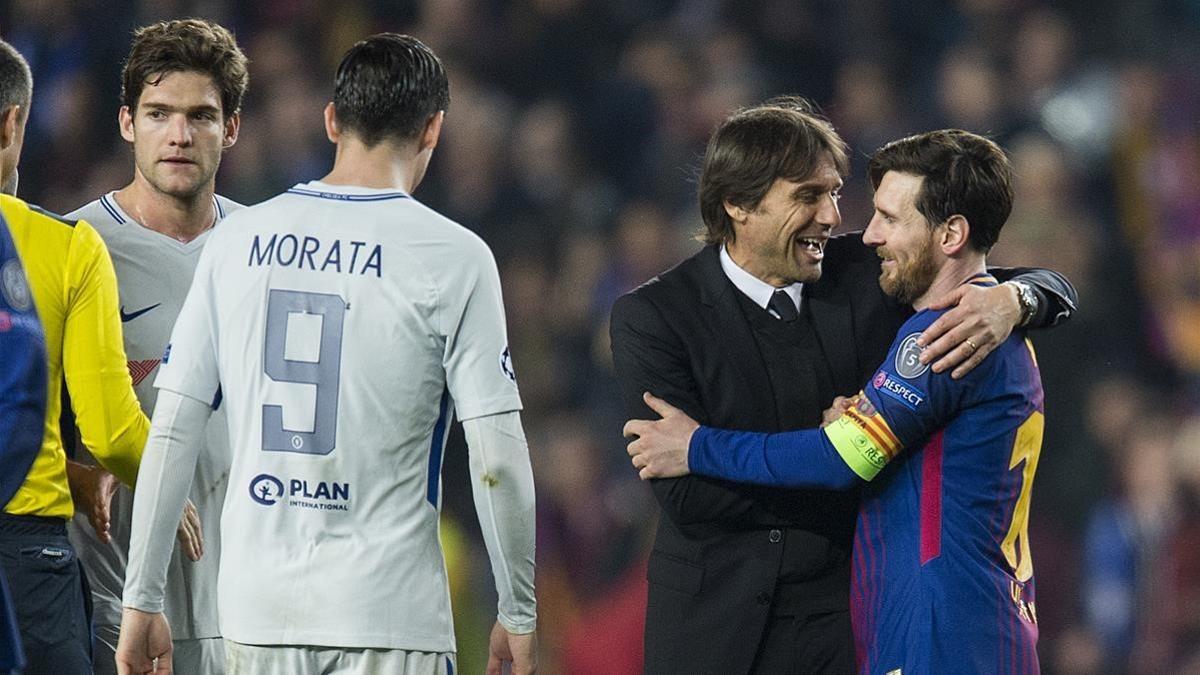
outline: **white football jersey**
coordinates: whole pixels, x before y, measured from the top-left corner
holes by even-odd
[[[233,462],[223,516],[219,596],[222,636],[246,644],[381,648],[442,652],[455,650],[448,584],[438,533],[442,452],[453,416],[467,419],[521,409],[509,353],[498,273],[492,253],[479,237],[400,192],[310,182],[232,216],[210,236],[155,385],[206,402],[220,397],[227,410]]]
[[[152,415],[157,394],[151,375],[156,371],[189,288],[200,256],[212,228],[186,244],[142,226],[122,210],[111,192],[71,213],[67,218],[87,220],[102,237],[110,253],[118,281],[124,346],[137,397],[147,416]],[[175,639],[220,637],[215,588],[219,556],[219,520],[228,477],[229,457],[224,410],[218,410],[211,418],[206,433],[206,445],[200,456],[189,496],[198,509],[205,540],[205,555],[198,563],[186,559],[176,546],[169,567],[164,608]],[[106,642],[121,621],[121,600],[128,557],[133,501],[133,492],[122,484],[113,500],[111,519],[112,544],[100,543],[86,515],[77,511],[68,530],[87,573],[95,601],[94,620]],[[217,222],[243,206],[224,197],[213,196]],[[96,461],[86,456],[81,460],[95,465]]]

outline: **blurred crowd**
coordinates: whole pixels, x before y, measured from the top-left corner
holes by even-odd
[[[325,172],[333,157],[320,123],[338,57],[354,40],[381,29],[413,33],[444,57],[453,96],[442,141],[418,198],[479,233],[493,247],[501,268],[511,341],[538,488],[538,586],[543,669],[548,673],[631,673],[640,670],[645,552],[658,514],[653,498],[628,465],[620,430],[623,419],[610,364],[606,319],[614,299],[697,249],[696,169],[709,133],[732,110],[780,93],[797,93],[817,101],[854,150],[843,201],[844,232],[864,228],[871,213],[865,158],[884,141],[948,125],[991,135],[1011,153],[1017,179],[1015,210],[989,262],[1053,267],[1078,287],[1082,306],[1068,326],[1034,336],[1045,384],[1047,428],[1033,499],[1032,530],[1043,668],[1048,673],[1200,672],[1200,72],[1200,3],[1190,0],[1041,2],[1037,0],[410,0],[141,0],[2,0],[0,33],[29,59],[35,78],[34,101],[21,170],[20,195],[51,210],[67,212],[129,181],[133,162],[116,126],[120,67],[133,27],[163,18],[205,16],[232,28],[252,64],[241,135],[218,174],[218,192],[249,205]],[[472,508],[462,439],[447,453],[444,539],[451,561],[462,671],[480,672],[494,610],[491,576]]]

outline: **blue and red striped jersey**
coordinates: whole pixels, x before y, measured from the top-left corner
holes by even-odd
[[[0,392],[4,392],[0,399],[0,508],[8,503],[23,482],[41,446],[46,401],[47,369],[44,336],[37,316],[31,291],[4,218],[0,213]]]
[[[0,506],[7,504],[23,482],[41,446],[47,387],[47,372],[44,338],[24,272],[4,218],[0,214]],[[19,670],[25,663],[4,570],[0,568],[0,672]]]
[[[905,323],[881,366],[844,415],[825,429],[772,434],[698,429],[689,447],[689,465],[694,473],[747,482],[773,485],[848,488],[865,481],[853,552],[852,611],[860,670],[865,673],[1039,672],[1033,571],[1028,538],[1030,496],[1043,436],[1043,393],[1033,349],[1023,335],[1014,334],[960,381],[920,363],[916,339],[942,312],[920,311]],[[986,276],[975,283],[995,284]]]

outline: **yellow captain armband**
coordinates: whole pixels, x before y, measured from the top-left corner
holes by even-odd
[[[884,419],[874,409],[866,398],[860,394],[844,414],[823,430],[851,471],[867,482],[873,479],[899,451],[901,444]]]

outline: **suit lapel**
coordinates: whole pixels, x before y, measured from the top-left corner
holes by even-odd
[[[857,354],[854,344],[853,317],[850,298],[831,290],[831,285],[818,282],[804,286],[804,301],[808,305],[815,331],[834,379],[835,388],[847,382],[858,382]],[[851,392],[836,391],[840,395],[847,395]]]
[[[720,353],[727,355],[729,361],[737,365],[739,374],[743,377],[751,400],[762,401],[763,405],[755,406],[757,414],[761,415],[764,422],[773,425],[777,425],[776,415],[770,380],[758,344],[744,315],[736,295],[737,289],[726,276],[720,266],[719,251],[716,246],[708,246],[698,254],[700,285],[700,299],[705,308],[705,318],[720,342]]]

